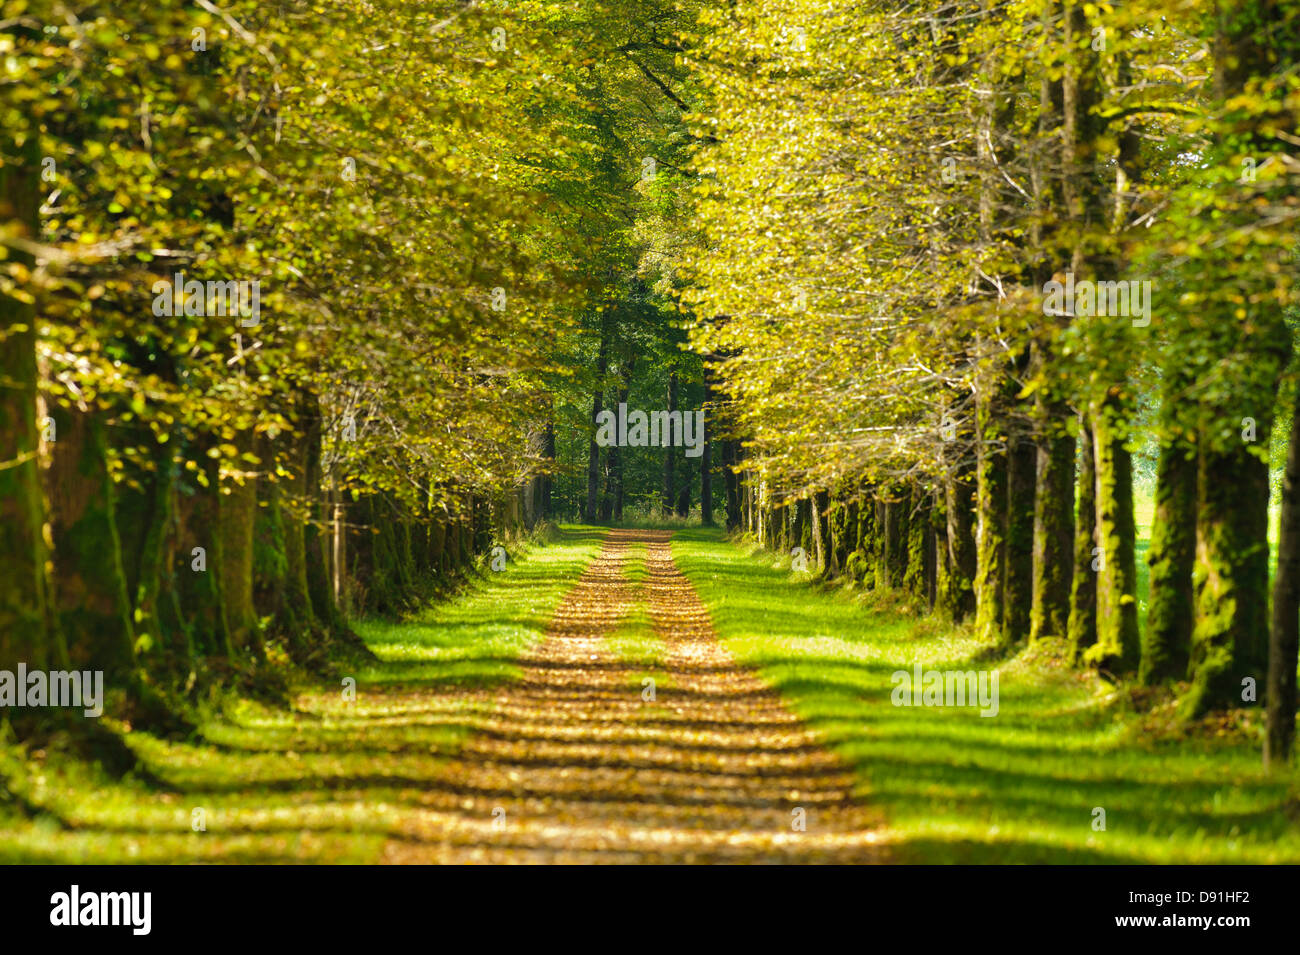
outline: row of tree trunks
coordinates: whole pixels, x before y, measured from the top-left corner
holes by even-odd
[[[767,485],[742,479],[736,493],[743,510],[740,523],[764,546],[787,555],[806,569],[826,578],[846,578],[863,587],[875,589],[902,589],[932,608],[940,608],[959,620],[973,611],[974,529],[972,520],[948,520],[947,492],[908,482],[879,488],[846,486],[798,498],[788,497]],[[953,494],[973,499],[973,489],[969,481],[955,482]]]

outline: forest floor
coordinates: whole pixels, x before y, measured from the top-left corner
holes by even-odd
[[[297,687],[291,711],[230,698],[213,707],[192,739],[176,742],[118,726],[147,773],[116,780],[54,748],[33,753],[0,743],[0,862],[224,861],[417,862],[661,861],[1300,862],[1300,786],[1295,775],[1269,776],[1259,767],[1259,722],[1252,712],[1187,728],[1175,725],[1168,699],[1121,690],[1066,666],[1050,642],[1002,659],[988,659],[967,630],[915,615],[906,604],[819,586],[772,555],[737,546],[709,528],[668,531],[566,527],[562,535],[404,622],[365,621],[357,628],[381,661],[357,671],[355,693],[320,684]],[[919,663],[927,669],[999,670],[998,716],[984,719],[976,707],[894,706],[890,675]]]

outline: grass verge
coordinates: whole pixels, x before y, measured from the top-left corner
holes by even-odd
[[[685,529],[673,535],[673,559],[699,592],[722,639],[738,660],[756,669],[855,771],[861,796],[884,811],[899,862],[1216,863],[1300,862],[1300,787],[1296,775],[1270,776],[1260,767],[1260,713],[1216,727],[1204,723],[1185,734],[1161,723],[1161,710],[1135,709],[1132,695],[1064,665],[1059,647],[1037,646],[999,663],[998,716],[983,718],[976,707],[893,706],[891,674],[919,663],[926,669],[979,670],[979,645],[966,629],[871,608],[861,596],[818,590],[773,555],[729,543],[714,529]],[[1105,810],[1105,832],[1093,829],[1097,809]]]
[[[519,653],[542,636],[558,604],[599,548],[601,530],[568,527],[557,542],[535,545],[503,571],[474,578],[456,595],[403,621],[362,621],[356,627],[380,660],[349,677],[356,684],[298,686],[292,710],[227,696],[203,713],[195,738],[177,743],[119,725],[114,727],[161,786],[134,777],[114,778],[56,746],[34,752],[0,736],[0,863],[374,862],[388,837],[399,830],[441,765],[492,706],[490,687],[515,675]]]

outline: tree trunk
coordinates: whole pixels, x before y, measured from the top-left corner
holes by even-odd
[[[0,350],[0,668],[13,670],[20,661],[37,668],[60,656],[48,627],[49,604],[45,574],[46,549],[43,533],[45,517],[38,460],[36,332],[33,306],[0,293],[0,334],[4,335]],[[31,242],[40,238],[38,137],[30,134],[21,147],[5,136],[5,161],[0,166],[0,204],[12,210],[11,226],[16,226]],[[10,249],[11,260],[30,267],[33,259],[25,251]]]
[[[961,622],[976,611],[974,583],[978,565],[975,527],[977,468],[968,457],[955,467],[951,479],[945,484],[947,531],[946,540],[949,553],[947,563],[949,570],[945,592],[945,606],[955,622]]]
[[[701,412],[701,426],[703,430],[702,453],[700,461],[700,493],[701,523],[706,526],[713,525],[713,491],[712,484],[713,474],[712,459],[713,455],[712,426],[711,417],[712,413],[710,380],[709,373],[706,367],[704,385],[703,402]]]
[[[1196,557],[1197,487],[1197,461],[1195,444],[1181,437],[1167,436],[1160,443],[1152,531],[1147,561],[1150,567],[1148,613],[1141,654],[1139,677],[1141,683],[1151,685],[1164,680],[1185,678],[1188,666],[1195,608],[1193,573]],[[1172,424],[1169,406],[1175,398],[1168,388],[1165,397],[1164,429]]]
[[[742,526],[742,500],[740,476],[732,469],[740,463],[739,442],[730,439],[723,442],[723,472],[726,495],[726,518],[728,531],[734,531]]]
[[[824,572],[827,568],[829,545],[828,541],[829,533],[827,511],[829,504],[829,494],[824,491],[818,491],[812,497],[810,510],[812,538],[814,550],[815,563],[819,572]]]
[[[542,486],[540,508],[540,515],[543,520],[550,520],[553,516],[552,500],[553,480],[552,472],[549,470],[542,478]],[[544,450],[546,459],[550,464],[550,468],[554,468],[556,449],[553,410],[552,415],[547,421]]]
[[[1073,578],[1071,588],[1069,625],[1068,629],[1069,655],[1072,664],[1081,661],[1084,653],[1096,644],[1097,636],[1097,574],[1092,563],[1097,559],[1096,526],[1096,473],[1093,432],[1091,422],[1087,417],[1082,417],[1079,433],[1079,466],[1074,545]]]
[[[189,641],[198,655],[231,656],[231,646],[221,585],[222,548],[219,464],[205,452],[218,443],[214,436],[202,435],[185,452],[199,469],[193,478],[187,470],[179,470],[177,494],[179,534],[176,558],[177,589],[179,601],[187,617]],[[207,480],[205,484],[196,479],[199,473]]]
[[[593,524],[597,518],[597,512],[600,471],[600,449],[594,431],[590,442],[587,475],[587,493],[584,520]],[[598,428],[598,421],[602,408],[608,357],[608,319],[602,319],[601,336],[598,356],[597,371],[598,380],[593,395],[591,420],[593,429]]]
[[[1281,766],[1290,761],[1293,752],[1297,709],[1297,668],[1300,649],[1300,390],[1298,388],[1293,409],[1287,462],[1282,494],[1277,569],[1273,592],[1273,611],[1269,646],[1267,690],[1265,696],[1267,706],[1264,762],[1266,766]]]
[[[326,553],[328,505],[322,498],[323,484],[322,459],[322,422],[318,397],[312,393],[303,393],[302,398],[302,426],[304,430],[304,467],[302,483],[304,518],[303,532],[305,569],[308,596],[313,618],[332,631],[342,625],[334,595]]]
[[[676,515],[681,518],[689,517],[690,505],[690,494],[692,485],[690,473],[691,468],[689,459],[686,459],[683,464],[682,485],[678,491],[675,510]],[[769,517],[774,516],[769,509]]]
[[[625,491],[625,466],[623,449],[616,444],[609,449],[608,474],[610,502],[610,515],[616,521],[622,521]],[[631,378],[635,364],[634,358],[624,363],[622,371],[622,383],[617,395],[616,411],[627,403],[630,390]]]
[[[51,464],[46,476],[49,491],[53,576],[52,598],[55,617],[66,644],[72,668],[103,670],[112,682],[122,683],[133,664],[134,635],[115,512],[115,489],[109,472],[102,420],[98,412],[68,412],[58,408],[53,415],[56,427]],[[161,633],[147,634],[151,646],[161,643]]]
[[[1028,638],[1033,597],[1034,554],[1035,493],[1037,478],[1037,448],[1027,434],[1012,435],[1007,462],[1006,536],[1003,590],[1003,621],[1000,639],[1003,644],[1015,643]]]
[[[976,631],[982,641],[991,644],[1002,643],[1002,626],[1004,618],[1005,537],[1008,475],[1007,456],[1001,445],[1002,439],[991,401],[985,399],[980,402],[977,412],[977,569],[974,585],[976,600]]]
[[[927,530],[930,524],[929,507],[922,489],[916,484],[912,484],[908,497],[903,501],[907,516],[906,553],[903,586],[913,596],[925,598],[926,592]]]
[[[1267,466],[1243,446],[1222,451],[1201,448],[1198,479],[1197,576],[1200,582],[1189,669],[1192,688],[1182,704],[1183,715],[1194,719],[1211,709],[1241,703],[1242,679],[1253,676],[1258,683],[1265,673],[1267,653],[1268,561],[1267,535],[1269,486]],[[1266,432],[1258,435],[1259,441],[1268,441]]]
[[[1096,487],[1097,538],[1102,560],[1097,576],[1097,642],[1084,656],[1088,662],[1112,672],[1121,672],[1136,667],[1139,654],[1139,636],[1136,594],[1136,533],[1133,502],[1131,456],[1126,446],[1127,403],[1113,391],[1111,397],[1097,408],[1093,416]]]
[[[257,511],[257,476],[250,472],[228,480],[223,487],[219,505],[220,518],[221,558],[220,562],[221,590],[231,644],[236,651],[260,651],[260,635],[253,597],[254,533]],[[236,441],[241,453],[252,450],[252,435],[244,432]],[[247,465],[240,461],[239,466],[243,469]]]
[[[1068,631],[1074,552],[1074,492],[1076,445],[1075,438],[1064,431],[1065,422],[1060,414],[1053,414],[1047,425],[1048,431],[1038,449],[1037,489],[1034,506],[1034,538],[1033,561],[1035,573],[1030,635],[1031,641],[1046,637],[1066,638]]]
[[[674,448],[667,445],[664,449],[663,480],[663,513],[667,515],[672,513],[675,505],[674,462]],[[678,379],[677,374],[674,370],[669,377],[667,396],[667,409],[671,418],[671,414],[677,409],[678,393]]]

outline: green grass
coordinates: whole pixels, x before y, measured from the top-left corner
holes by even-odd
[[[431,606],[407,621],[363,620],[353,625],[382,663],[365,669],[356,675],[358,686],[415,681],[429,686],[448,685],[483,687],[518,676],[515,661],[524,649],[540,640],[561,597],[570,589],[595,554],[603,530],[566,526],[562,541],[531,551],[523,563],[512,557],[502,573],[487,572],[484,579],[449,600]]]
[[[716,530],[680,529],[672,540],[675,560],[697,587],[729,649],[757,669],[854,769],[862,797],[880,810],[895,857],[900,861],[1047,862],[1300,862],[1300,786],[1295,775],[1269,778],[1260,767],[1257,716],[1213,732],[1177,733],[1161,714],[1137,712],[1127,694],[1066,666],[1050,646],[994,664],[970,663],[981,650],[967,630],[900,614],[789,572],[785,560],[727,543]],[[28,754],[11,742],[0,744],[0,862],[373,862],[419,801],[423,788],[492,706],[491,688],[516,676],[518,654],[541,637],[556,606],[598,548],[601,530],[568,527],[561,540],[532,548],[500,573],[487,573],[450,600],[406,621],[366,621],[359,627],[380,660],[356,671],[356,699],[347,701],[339,684],[301,686],[290,711],[228,696],[213,703],[192,740],[165,740],[121,726],[126,739],[164,789],[134,778],[114,779],[58,749]],[[1000,674],[999,716],[983,719],[975,709],[894,707],[890,674],[918,662],[933,669],[997,667]],[[630,614],[606,640],[615,656],[651,676],[663,662],[664,644],[651,625],[645,605],[645,549],[630,546],[625,573],[636,589]],[[1094,807],[1107,810],[1107,831],[1092,830]],[[204,810],[207,831],[193,832],[194,809]]]
[[[372,862],[418,801],[424,787],[492,705],[488,688],[515,675],[518,654],[541,637],[556,607],[598,549],[602,530],[568,527],[559,541],[531,547],[523,559],[511,559],[505,571],[473,579],[459,594],[405,622],[365,621],[356,626],[380,660],[355,672],[355,700],[346,699],[342,684],[298,687],[292,711],[231,697],[213,702],[193,740],[166,740],[122,726],[117,727],[144,767],[165,784],[162,789],[135,778],[116,779],[57,748],[30,754],[10,741],[0,743],[0,863],[233,862]],[[206,831],[194,832],[195,810],[202,810]]]
[[[698,589],[725,644],[740,661],[752,665],[854,769],[862,797],[883,811],[897,859],[909,862],[1201,863],[1300,862],[1300,786],[1295,775],[1271,778],[1261,770],[1258,718],[1216,736],[1206,729],[1184,736],[1159,723],[1151,735],[1153,715],[1136,712],[1125,693],[1063,664],[1059,646],[1030,649],[999,663],[973,663],[981,648],[968,631],[930,619],[909,618],[871,607],[843,591],[823,592],[786,568],[787,561],[727,543],[716,530],[682,530],[673,538],[673,558]],[[934,669],[999,669],[1000,711],[996,717],[982,718],[976,708],[892,706],[890,675],[917,662]],[[1106,810],[1106,831],[1093,831],[1093,809]]]

